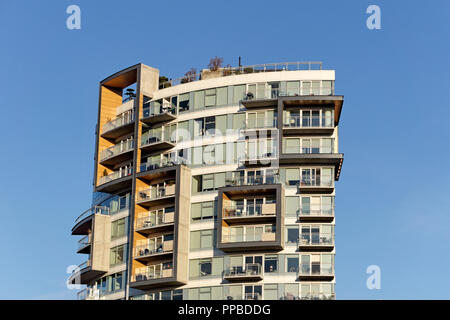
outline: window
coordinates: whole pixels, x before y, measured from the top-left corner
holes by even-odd
[[[300,149],[300,139],[298,138],[285,138],[284,141],[284,152],[287,153],[299,153]]]
[[[191,231],[190,236],[190,248],[191,250],[202,249],[213,249],[215,245],[215,234],[215,230],[210,229],[210,230]]]
[[[298,272],[299,262],[298,256],[294,255],[288,255],[286,258],[286,264],[287,272]]]
[[[200,260],[199,264],[200,270],[200,275],[201,277],[211,275],[212,271],[212,259],[210,258],[208,259],[204,259]]]
[[[126,260],[124,260],[125,254],[125,245],[121,245],[110,249],[110,265],[114,265],[122,263]]]
[[[289,226],[287,227],[286,228],[287,233],[286,238],[286,243],[291,244],[297,244],[297,243],[299,236],[299,231],[297,226]]]
[[[260,285],[246,285],[244,288],[245,297],[243,298],[246,300],[261,300],[262,298],[262,286]]]
[[[277,300],[278,296],[278,285],[276,284],[265,284],[264,287],[264,299],[267,300]]]
[[[276,255],[267,255],[265,256],[264,267],[264,272],[267,273],[277,272],[278,270],[278,256]]]
[[[111,225],[111,239],[116,239],[125,236],[125,230],[126,222],[126,218],[123,218],[112,222]]]
[[[209,202],[197,203],[192,204],[191,207],[191,220],[193,221],[208,220],[212,219],[216,216],[215,209],[215,204],[214,200]]]
[[[196,110],[204,108],[205,104],[205,91],[203,90],[199,91],[194,92],[194,110]]]
[[[237,86],[233,86],[233,103],[236,104],[240,102],[241,100],[245,98],[245,93],[246,85],[235,85]]]
[[[286,206],[285,213],[286,211],[286,216],[297,216],[297,215],[299,211],[299,197],[295,196],[287,196],[289,197],[285,197],[286,204],[285,208]]]
[[[181,112],[188,111],[190,107],[189,98],[189,93],[184,94],[180,95],[179,107],[179,111]]]
[[[221,87],[216,89],[216,105],[218,105],[219,106],[228,104],[228,87]]]
[[[215,117],[213,116],[209,117],[206,117],[205,120],[205,134],[210,135],[214,135],[215,133],[216,124],[215,123]]]
[[[214,106],[216,105],[216,90],[214,87],[213,89],[209,89],[205,91],[205,107]]]

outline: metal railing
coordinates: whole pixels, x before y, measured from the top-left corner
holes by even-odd
[[[296,62],[274,63],[251,65],[247,66],[233,67],[228,67],[222,68],[218,70],[221,74],[222,77],[234,75],[257,73],[264,72],[287,71],[314,70],[322,70],[322,62],[310,61],[312,62]],[[197,81],[201,80],[201,73],[194,73],[179,78],[168,80],[159,84],[160,89],[163,88],[167,88],[175,85]]]
[[[141,163],[140,168],[140,172],[143,172],[153,170],[160,168],[168,167],[177,165],[178,164],[176,160],[174,159],[168,158],[164,158],[156,160],[157,161],[150,161],[145,163]]]
[[[330,177],[329,181],[328,179],[324,180],[323,178],[322,180],[320,175],[316,175],[309,178],[302,178],[299,185],[302,187],[332,187],[333,185],[333,179]]]
[[[78,242],[78,250],[79,250],[91,244],[91,238],[90,234],[88,235],[87,235],[81,238]]]
[[[322,292],[319,292],[315,293],[311,293],[304,295],[303,295],[299,298],[302,300],[335,300],[335,293],[328,293]]]
[[[95,288],[86,288],[77,293],[77,299],[80,300],[98,300],[100,297],[100,293],[99,289]]]
[[[127,113],[124,115],[118,117],[104,124],[102,129],[102,133],[105,133],[112,130],[126,125],[134,121],[134,112],[130,113]]]
[[[100,157],[100,161],[102,161],[111,158],[115,156],[131,150],[134,148],[134,139],[130,139],[132,140],[125,141],[117,144],[106,149],[102,151],[101,152]]]
[[[241,242],[262,241],[275,241],[276,237],[276,233],[274,232],[264,232],[260,233],[257,233],[249,235],[222,235],[222,242],[225,243]]]
[[[109,215],[110,211],[110,208],[105,206],[95,206],[85,211],[79,216],[75,219],[75,224],[79,222],[85,218],[91,215],[96,214],[102,214]]]
[[[100,177],[99,181],[99,185],[101,185],[114,180],[124,177],[132,175],[133,171],[131,167],[122,170],[116,171],[112,173],[105,176]]]
[[[272,204],[263,204],[243,205],[239,205],[223,206],[223,217],[254,217],[268,215],[276,215],[276,204],[274,203]],[[273,209],[272,211],[268,205],[272,205]]]
[[[247,94],[243,97],[243,101],[261,100],[270,99],[276,99],[280,97],[304,96],[325,95],[329,96],[334,94],[334,88],[327,86],[321,86],[312,88],[311,87],[307,88],[302,87],[297,90],[283,90],[279,88],[266,88],[261,97],[261,93],[257,92],[256,94],[252,92],[247,92]]]
[[[235,266],[228,269],[224,271],[224,276],[227,277],[238,277],[253,276],[257,276],[262,274],[262,271],[261,264],[257,263],[252,263],[250,264],[246,264],[243,266]]]

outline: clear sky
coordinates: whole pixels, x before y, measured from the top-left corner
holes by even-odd
[[[0,181],[2,228],[0,235],[2,283],[0,287],[0,299],[72,299],[76,293],[65,288],[66,266],[83,262],[83,256],[76,254],[76,238],[69,235],[74,220],[91,203],[95,127],[98,103],[98,82],[110,74],[140,62],[155,67],[170,78],[182,76],[189,68],[205,68],[211,57],[222,56],[226,64],[237,65],[239,55],[244,65],[288,61],[323,61],[325,69],[336,69],[336,93],[345,96],[340,126],[340,147],[345,156],[341,178],[336,187],[336,290],[338,299],[450,299],[450,195],[449,100],[450,2],[445,0],[425,1],[282,1],[47,1],[0,0],[0,77],[2,120],[0,131],[2,137]],[[66,25],[66,7],[75,3],[81,7],[81,30],[67,30]],[[381,269],[381,290],[366,289],[366,267],[377,264]],[[371,3],[381,7],[381,30],[368,30],[366,9]]]

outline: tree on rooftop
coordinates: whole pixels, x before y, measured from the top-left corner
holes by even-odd
[[[223,62],[223,58],[217,56],[211,59],[210,58],[210,63],[208,64],[208,68],[212,71],[216,71],[221,67]]]

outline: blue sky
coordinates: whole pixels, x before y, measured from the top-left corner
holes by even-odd
[[[0,1],[0,56],[2,99],[2,123],[0,130],[3,142],[0,177],[2,228],[0,243],[2,255],[0,271],[3,276],[0,299],[71,299],[76,293],[65,288],[66,266],[82,262],[83,257],[76,255],[76,239],[69,234],[74,218],[88,208],[91,200],[95,127],[98,101],[98,82],[112,73],[139,62],[155,67],[169,77],[179,77],[192,67],[199,69],[207,65],[211,57],[222,56],[226,64],[237,65],[239,55],[244,65],[288,61],[323,61],[325,69],[336,69],[336,93],[345,96],[340,128],[341,150],[345,155],[342,174],[336,190],[336,287],[338,299],[450,299],[450,253],[450,215],[449,130],[449,29],[450,3],[444,0],[412,2],[408,1],[158,1]],[[81,7],[81,30],[67,30],[66,25],[66,7],[75,3]],[[367,290],[365,269],[372,263],[381,267],[381,290]],[[366,9],[372,3],[381,7],[381,30],[367,30],[366,25]]]

